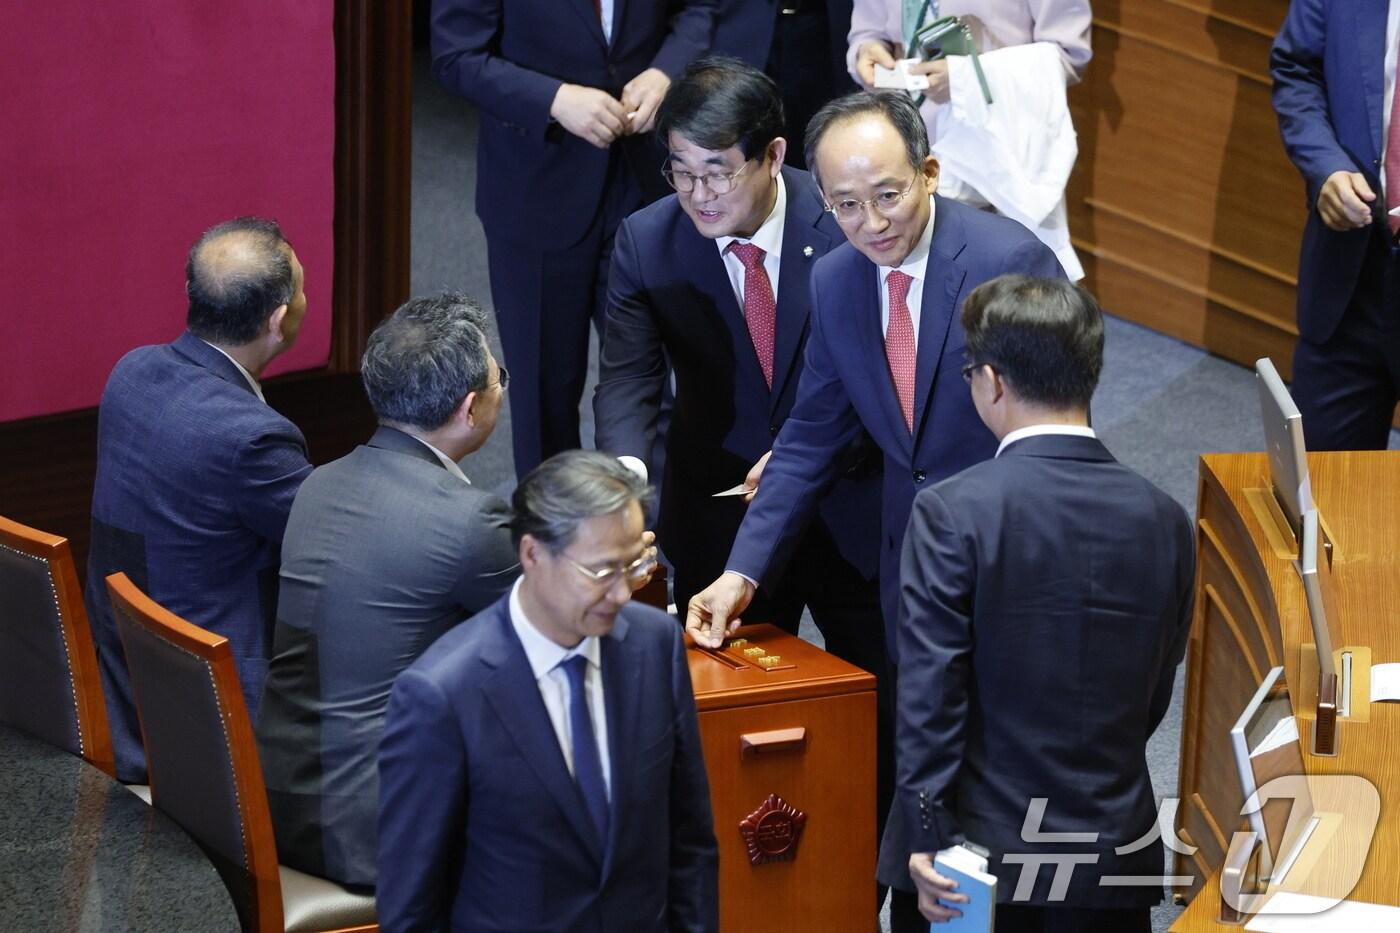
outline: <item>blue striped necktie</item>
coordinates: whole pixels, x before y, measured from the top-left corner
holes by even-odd
[[[560,662],[569,680],[570,691],[569,727],[573,752],[573,768],[575,780],[583,796],[593,822],[599,833],[600,840],[606,842],[608,834],[609,805],[598,746],[588,705],[585,687],[585,674],[589,660],[580,654]]]

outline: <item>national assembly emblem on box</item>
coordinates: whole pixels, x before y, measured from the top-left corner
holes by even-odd
[[[775,794],[770,794],[763,804],[741,821],[739,827],[747,848],[750,864],[758,865],[776,861],[790,861],[795,859],[799,842],[808,816]]]

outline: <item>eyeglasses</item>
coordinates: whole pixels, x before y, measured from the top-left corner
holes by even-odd
[[[510,375],[508,369],[503,366],[498,366],[499,373],[497,381],[486,385],[482,387],[483,391],[494,387],[499,386],[503,393],[507,390],[510,379]]]
[[[844,198],[833,204],[826,204],[825,208],[840,222],[850,223],[864,218],[867,205],[873,206],[878,213],[888,216],[912,190],[918,180],[917,175],[902,192],[891,189],[882,191],[870,199],[862,200],[851,198]]]
[[[708,190],[714,195],[725,195],[733,189],[735,179],[742,175],[753,164],[750,160],[738,171],[730,173],[709,173],[697,175],[693,173],[665,168],[660,173],[674,189],[681,193],[691,193],[698,182],[703,182]]]
[[[609,567],[595,570],[575,561],[566,555],[562,555],[578,572],[595,585],[604,588],[612,588],[620,577],[625,577],[629,585],[636,585],[647,579],[658,563],[654,555],[647,554],[628,565]]]
[[[975,371],[983,367],[992,368],[991,364],[983,362],[970,362],[961,367],[961,373],[964,380],[970,384],[974,375]]]

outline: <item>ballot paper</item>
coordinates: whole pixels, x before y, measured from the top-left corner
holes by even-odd
[[[1299,737],[1296,720],[1293,716],[1287,716],[1280,719],[1266,737],[1254,748],[1250,750],[1249,757],[1256,758],[1290,743],[1296,743]]]
[[[1371,682],[1370,697],[1370,702],[1400,701],[1400,663],[1388,663],[1384,664],[1373,664],[1370,669]]]
[[[1400,217],[1400,206],[1399,206],[1387,212],[1389,216]]]
[[[713,494],[712,497],[724,497],[745,495],[753,490],[742,482],[732,488]]]
[[[911,74],[908,70],[909,66],[918,64],[920,60],[916,58],[896,60],[895,68],[891,69],[877,64],[875,68],[874,88],[879,89],[918,91],[926,90],[929,86],[928,76],[920,74]]]

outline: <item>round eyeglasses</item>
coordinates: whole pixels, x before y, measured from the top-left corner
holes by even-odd
[[[863,219],[868,205],[873,207],[879,214],[887,216],[909,195],[918,179],[917,175],[903,191],[891,189],[881,191],[871,198],[864,200],[852,198],[843,198],[834,203],[825,205],[826,210],[832,214],[838,222],[849,223]]]
[[[712,173],[698,174],[667,168],[662,169],[661,174],[674,189],[681,193],[692,193],[698,183],[703,182],[708,191],[716,195],[728,194],[734,188],[735,180],[745,173],[753,161],[749,161],[738,171],[730,173]]]

